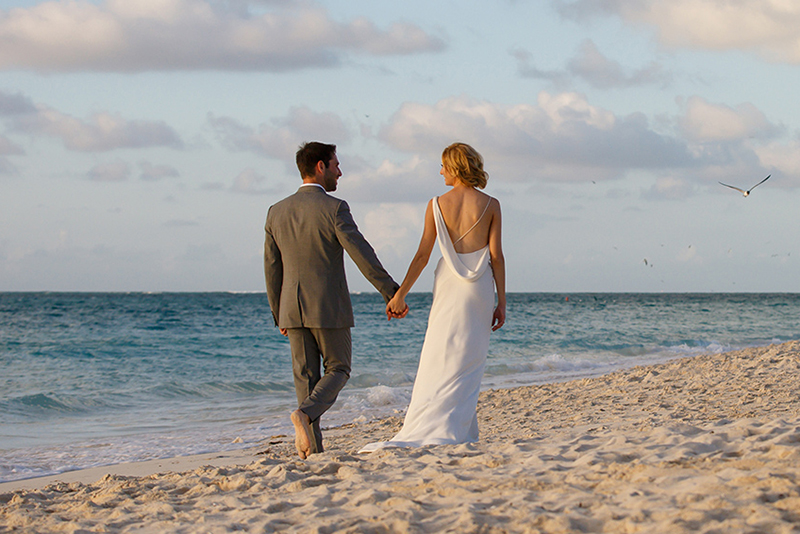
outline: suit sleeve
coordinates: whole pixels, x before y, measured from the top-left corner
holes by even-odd
[[[343,247],[367,280],[383,295],[387,303],[399,288],[399,284],[395,282],[380,262],[373,248],[362,235],[353,219],[348,205],[345,201],[341,201],[336,216],[336,234]]]
[[[268,216],[265,227],[264,260],[264,269],[267,295],[274,321],[276,326],[279,326],[281,289],[283,281],[283,264],[280,250],[278,247],[271,230]]]

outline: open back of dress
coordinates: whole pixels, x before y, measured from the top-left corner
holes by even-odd
[[[494,304],[494,288],[492,272],[489,268],[489,246],[464,255],[456,252],[443,218],[436,198],[432,201],[438,243],[443,255],[435,270],[433,298],[428,324],[410,404],[401,431],[388,442],[371,443],[358,452],[370,452],[386,447],[409,447],[436,444],[451,444],[478,441],[476,407],[488,350]]]

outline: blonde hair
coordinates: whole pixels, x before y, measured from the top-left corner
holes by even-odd
[[[445,148],[442,154],[442,163],[448,172],[458,179],[470,186],[482,189],[487,185],[488,177],[488,173],[483,170],[483,158],[476,150],[469,145],[464,143],[456,142]]]

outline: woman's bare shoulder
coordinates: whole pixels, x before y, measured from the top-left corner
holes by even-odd
[[[490,196],[489,199],[489,203],[487,207],[487,214],[491,215],[493,219],[496,217],[501,215],[501,207],[500,203],[498,199]]]

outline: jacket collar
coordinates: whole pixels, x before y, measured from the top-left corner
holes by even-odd
[[[314,183],[310,183],[308,184],[304,184],[300,186],[297,192],[321,192],[327,194],[327,193],[322,185]]]

